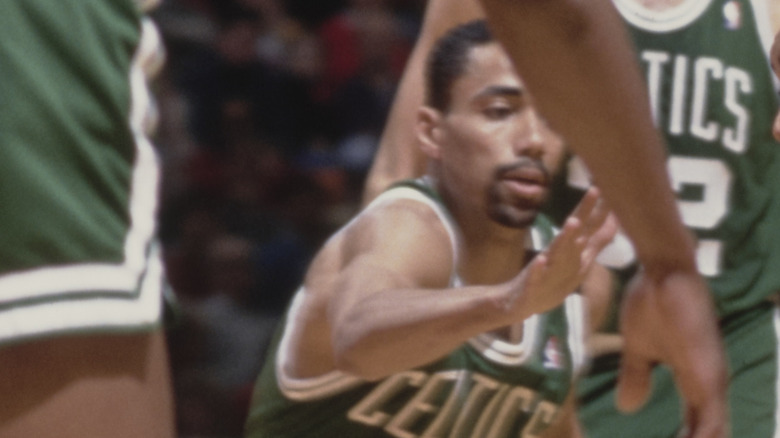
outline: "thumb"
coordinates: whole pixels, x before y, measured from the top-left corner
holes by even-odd
[[[618,409],[624,412],[633,412],[639,409],[646,401],[650,393],[652,378],[652,364],[647,360],[633,353],[628,352],[624,352],[621,362],[618,379],[616,401]]]

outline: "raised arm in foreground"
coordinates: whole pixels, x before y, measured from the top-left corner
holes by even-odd
[[[635,245],[644,270],[634,283],[622,310],[622,329],[626,343],[618,401],[625,410],[641,405],[649,389],[650,368],[658,361],[671,366],[686,404],[690,437],[724,437],[727,429],[725,362],[711,299],[706,284],[698,274],[694,260],[694,241],[680,220],[666,170],[663,144],[651,121],[648,100],[628,37],[616,12],[608,0],[579,1],[569,0],[481,0],[494,34],[505,46],[518,70],[536,97],[541,111],[585,161],[602,191]]]

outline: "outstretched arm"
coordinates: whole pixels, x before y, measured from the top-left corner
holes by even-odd
[[[425,236],[400,234],[393,238],[397,245],[383,245],[378,254],[364,254],[354,259],[339,276],[328,314],[336,368],[370,379],[380,378],[395,372],[413,368],[440,358],[474,336],[520,322],[533,314],[547,311],[559,305],[580,284],[599,251],[610,241],[616,230],[616,225],[597,201],[597,191],[591,190],[547,250],[537,256],[513,279],[496,285],[477,285],[445,289],[429,286],[423,279],[428,267],[418,261],[439,258],[448,251],[440,246],[432,249],[422,240],[431,240],[431,232],[417,233]],[[400,258],[396,248],[411,248],[416,256],[411,258],[408,249]],[[385,210],[378,220],[385,220],[388,214]]]

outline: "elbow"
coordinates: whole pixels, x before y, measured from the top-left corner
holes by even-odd
[[[347,342],[334,342],[334,366],[336,370],[367,381],[375,381],[387,376],[384,373],[376,367],[371,359],[371,354],[360,348],[355,343]]]
[[[333,365],[336,370],[367,381],[374,381],[386,376],[375,365],[381,361],[376,360],[386,345],[378,341],[373,330],[364,318],[364,314],[359,312],[346,314],[335,320],[331,328],[330,335]]]

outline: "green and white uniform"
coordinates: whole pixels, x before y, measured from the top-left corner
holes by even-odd
[[[548,313],[531,316],[524,324],[524,338],[520,344],[510,344],[491,334],[484,334],[470,340],[442,359],[424,366],[395,374],[376,382],[368,382],[338,371],[312,379],[294,379],[284,374],[288,329],[275,341],[272,354],[257,382],[245,434],[250,438],[271,437],[275,438],[447,437],[479,438],[536,437],[552,422],[571,388],[573,377],[585,358],[583,347],[584,313],[580,295],[571,295],[562,306]],[[367,209],[400,199],[411,199],[427,204],[435,211],[450,233],[456,255],[455,227],[434,195],[418,184],[407,184],[390,189],[378,197]],[[538,249],[552,237],[553,229],[548,221],[540,219],[532,234],[533,248]],[[288,318],[293,319],[302,295],[299,290],[288,312]],[[453,284],[459,283],[453,267]]]
[[[145,79],[161,65],[163,55],[158,32],[142,14],[154,1],[106,0],[25,0],[0,2],[0,205],[0,344],[62,333],[141,329],[159,325],[161,312],[162,266],[154,238],[159,175],[157,157],[146,136],[154,123],[154,111]]]
[[[767,7],[763,0],[687,0],[670,10],[655,13],[645,9],[636,0],[614,0],[632,35],[646,79],[655,122],[665,136],[669,150],[668,169],[684,223],[698,236],[697,260],[700,272],[708,278],[716,303],[730,359],[733,437],[776,437],[778,412],[778,326],[777,309],[767,301],[780,290],[780,145],[772,139],[771,126],[777,107],[776,88],[767,57],[773,37]],[[582,418],[590,437],[614,437],[651,438],[674,437],[680,425],[679,404],[668,372],[661,368],[655,375],[659,389],[643,413],[623,417],[613,409],[616,357],[598,359],[582,388]],[[634,254],[628,244],[621,250],[614,246],[604,259],[615,267],[628,268],[634,264]],[[577,185],[586,179],[573,163],[569,179]]]

